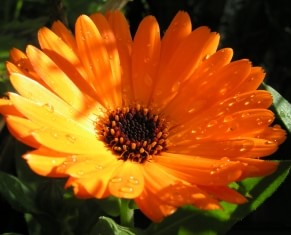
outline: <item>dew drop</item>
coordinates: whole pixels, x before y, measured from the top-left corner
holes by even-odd
[[[222,157],[220,160],[228,162],[230,162],[230,159],[227,157]]]
[[[216,125],[217,125],[218,121],[217,123],[217,120],[211,120],[207,125],[208,128],[212,127]]]
[[[104,33],[103,35],[103,39],[106,40],[110,39],[109,38],[108,34]]]
[[[134,185],[138,185],[139,184],[139,180],[132,176],[131,175],[127,181],[129,181],[127,182]]]
[[[248,106],[250,103],[251,102],[247,101],[243,104],[246,106]]]
[[[263,122],[260,118],[257,118],[256,121],[257,121],[257,125],[260,126],[264,123]]]
[[[247,149],[244,147],[242,147],[242,149],[241,147],[239,151],[241,152],[245,152]]]
[[[82,170],[80,170],[76,173],[81,176],[84,175],[84,171]]]
[[[203,59],[204,60],[205,60],[209,59],[210,55],[208,54],[207,53]]]
[[[265,145],[270,145],[274,143],[275,142],[269,140],[265,142]]]
[[[233,121],[233,117],[229,115],[227,116],[225,116],[223,120],[225,122],[229,122]]]
[[[228,103],[228,106],[231,107],[235,104],[235,102],[232,102]]]
[[[72,155],[70,158],[70,161],[74,163],[77,162],[77,156],[76,155]]]
[[[176,82],[172,87],[171,91],[172,89],[172,92],[177,92],[181,84],[180,82]]]
[[[75,136],[70,134],[66,134],[65,136],[67,140],[71,143],[75,143],[76,141],[76,137]]]
[[[52,165],[55,165],[56,164],[56,160],[54,159],[51,160]]]
[[[103,166],[101,165],[95,165],[95,169],[100,170],[104,169],[103,168]]]
[[[122,181],[122,177],[115,177],[111,179],[110,182],[113,183],[120,183]]]
[[[153,83],[153,80],[151,76],[147,75],[145,75],[144,80],[145,85],[149,87],[151,87]]]
[[[195,130],[191,130],[192,135],[193,134],[196,134],[198,132]]]
[[[242,113],[241,116],[242,118],[246,118],[250,116],[250,113],[246,112]]]
[[[120,188],[119,191],[125,193],[133,193],[134,191],[135,190],[131,187],[128,187],[124,186]]]
[[[51,132],[51,136],[53,136],[56,140],[59,136],[59,134],[57,132],[53,131]]]
[[[55,112],[54,111],[54,107],[50,104],[47,103],[41,106],[47,111],[51,113]]]
[[[284,111],[280,111],[279,114],[281,118],[286,118],[286,113]]]
[[[144,60],[145,65],[146,64],[149,63],[150,59],[149,57],[145,57]]]

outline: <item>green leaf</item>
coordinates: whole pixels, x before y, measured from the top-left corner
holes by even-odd
[[[271,93],[273,97],[273,105],[280,118],[290,133],[291,131],[291,104],[274,89],[271,86],[264,84],[265,89]]]
[[[23,234],[17,233],[3,233],[0,235],[21,235]]]
[[[13,176],[4,172],[0,171],[0,196],[1,194],[13,208],[21,212],[32,212],[36,211],[36,208],[32,197],[31,196],[31,192],[29,188],[20,181],[20,180]]]
[[[241,205],[236,205],[223,202],[222,205],[225,210],[206,211],[202,211],[191,206],[181,208],[175,213],[167,218],[159,224],[154,224],[147,229],[147,234],[154,235],[164,235],[168,234],[189,235],[193,234],[198,235],[211,235],[224,234],[237,222],[243,219],[247,215],[253,211],[264,202],[267,198],[271,196],[285,179],[287,176],[291,167],[291,161],[282,161],[279,165],[278,170],[270,176],[264,177],[250,178],[243,181],[238,184],[243,191],[252,196],[248,203]]]
[[[110,218],[102,216],[93,228],[90,233],[90,235],[106,235],[110,234],[111,235],[144,235],[144,232],[141,230],[133,228],[129,228],[118,225],[115,221]]]

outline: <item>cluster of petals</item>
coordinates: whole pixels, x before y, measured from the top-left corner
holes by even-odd
[[[115,11],[104,15],[97,13],[90,16],[82,15],[77,19],[74,34],[60,22],[55,22],[51,29],[41,28],[38,33],[39,48],[29,45],[24,52],[14,48],[11,52],[11,59],[7,64],[10,81],[17,92],[9,92],[6,98],[0,99],[0,113],[4,116],[10,131],[16,138],[35,149],[23,155],[32,170],[38,174],[49,177],[67,177],[66,187],[73,187],[75,195],[81,198],[105,198],[111,195],[120,198],[133,199],[141,211],[152,220],[156,222],[173,213],[179,206],[190,205],[206,210],[221,208],[220,201],[224,201],[237,204],[245,203],[247,199],[228,185],[249,177],[265,176],[274,172],[278,166],[276,162],[260,159],[274,153],[285,138],[285,132],[277,125],[271,126],[275,115],[268,109],[272,103],[272,98],[269,92],[257,89],[263,81],[265,74],[261,67],[255,67],[246,59],[232,61],[233,51],[229,48],[218,49],[219,34],[212,32],[206,26],[192,30],[190,16],[184,12],[178,12],[162,37],[156,19],[152,16],[145,17],[141,22],[133,39],[127,21],[122,13]],[[96,128],[98,122],[108,111],[137,104],[147,107],[167,120],[169,132],[167,139],[167,149],[142,163],[120,160],[97,135]]]

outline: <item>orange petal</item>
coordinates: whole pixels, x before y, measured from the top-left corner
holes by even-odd
[[[221,200],[231,203],[238,204],[246,203],[247,201],[247,199],[239,193],[236,191],[226,186],[198,186],[202,189],[208,193],[211,194],[218,199]]]
[[[6,122],[9,130],[14,137],[24,143],[32,147],[36,148],[40,145],[35,139],[32,135],[33,131],[39,128],[40,127],[36,124],[27,119],[16,116],[15,116],[10,115],[6,117]]]
[[[56,177],[65,177],[68,175],[58,169],[59,166],[65,162],[67,158],[66,154],[62,153],[58,153],[54,151],[43,149],[37,149],[39,150],[35,150],[28,153],[23,156],[26,161],[31,169],[38,174],[43,176]]]
[[[240,83],[238,89],[237,87],[237,92],[241,93],[250,91],[255,90],[260,86],[264,79],[265,75],[263,68],[259,67],[252,67],[249,75]],[[236,94],[236,91],[235,92]]]
[[[131,76],[131,60],[132,40],[128,22],[125,17],[122,13],[118,11],[108,12],[106,16],[113,32],[115,36],[120,60],[120,64],[122,72],[121,73],[122,95],[123,101],[125,105],[131,105],[131,102],[134,100],[133,87]]]
[[[241,176],[242,170],[242,164],[238,162],[231,161],[227,158],[219,160],[210,159],[179,154],[163,153],[163,155],[157,157],[155,160],[157,163],[164,167],[164,170],[170,174],[193,184],[212,185],[225,185],[231,182],[235,181]]]
[[[269,175],[273,173],[277,168],[278,166],[278,162],[270,161],[255,159],[249,158],[239,157],[236,159],[245,164],[245,168],[239,180],[242,180],[246,178],[253,177],[259,177]]]
[[[197,84],[199,84],[201,80],[201,77],[208,76],[208,74],[213,74],[229,63],[232,57],[233,53],[231,49],[226,48],[219,51],[212,55],[207,59],[203,60],[199,66],[190,77],[188,82],[181,84],[180,89],[176,97],[167,105],[163,111],[171,116],[169,117],[177,122],[183,122],[188,119],[192,119],[203,110],[203,114],[211,105],[203,96],[199,97],[195,96],[199,93],[199,90],[196,91]],[[183,103],[183,105],[179,104]]]
[[[209,117],[209,121],[211,117],[226,115],[232,113],[249,109],[265,109],[271,106],[272,102],[272,98],[271,94],[267,91],[261,90],[254,90],[256,91],[251,91],[246,93],[242,93],[234,96],[232,96],[224,100],[218,102],[209,108],[210,109],[204,113],[206,114],[202,116]],[[198,118],[201,119],[201,116]]]
[[[91,85],[95,88],[96,92],[102,99],[104,107],[109,108],[121,107],[121,102],[120,77],[116,77],[116,72],[119,68],[114,68],[114,75],[112,72],[109,55],[106,46],[105,39],[101,35],[95,24],[93,22],[88,16],[82,15],[77,20],[75,29],[76,33],[76,39],[78,47],[81,60],[87,71],[89,76],[89,80],[91,81]]]
[[[218,201],[214,198],[213,199],[213,195],[207,193],[207,192],[200,189],[200,186],[198,187],[194,185],[186,185],[178,182],[166,188],[159,191],[156,195],[161,199],[166,202],[170,205],[172,205],[176,207],[180,207],[186,205],[193,205],[198,208],[201,209],[206,210],[221,209],[221,206],[220,206]]]
[[[96,118],[94,117],[89,117],[89,114],[76,112],[72,107],[65,102],[60,98],[50,91],[48,90],[37,82],[23,75],[19,74],[13,74],[10,76],[10,80],[14,87],[18,92],[18,93],[27,98],[35,102],[40,103],[47,104],[46,107],[52,109],[52,111],[58,113],[63,116],[67,116],[65,117],[74,119],[86,128],[88,129],[92,129],[92,122],[88,121],[89,118]]]
[[[193,92],[197,98],[203,97],[208,103],[212,103],[222,99],[229,96],[229,94],[232,94],[241,80],[245,79],[249,75],[251,68],[251,63],[247,60],[238,60],[240,61],[235,61],[228,64],[221,69],[214,73],[209,73],[201,79],[197,81],[195,89]]]
[[[137,197],[143,192],[144,188],[144,179],[141,168],[143,167],[141,164],[127,161],[119,165],[113,173],[110,179],[108,187],[111,194],[119,198],[123,198],[132,199]]]
[[[49,104],[37,104],[33,102],[15,94],[10,93],[10,98],[13,103],[20,112],[32,121],[40,126],[40,129],[34,130],[33,135],[40,143],[49,148],[54,149],[61,152],[74,153],[98,153],[102,149],[104,149],[104,144],[99,141],[96,137],[93,125],[91,130],[86,129],[77,122],[62,115],[58,113],[54,112],[53,106]],[[89,149],[88,146],[95,146]]]
[[[149,218],[156,223],[159,222],[165,217],[169,215],[174,213],[176,211],[176,207],[172,206],[171,206],[160,200],[159,199],[156,194],[152,193],[145,189],[141,196],[135,199],[135,201],[139,209]]]
[[[112,152],[108,150],[107,152],[104,152],[97,155],[76,155],[75,154],[74,159],[71,163],[72,164],[67,164],[66,169],[66,173],[75,178],[85,178],[89,175],[99,172],[100,175],[104,175],[104,170],[109,167],[110,169],[113,165],[116,167],[121,163],[116,160],[116,158],[112,153]]]
[[[192,29],[191,20],[189,14],[185,12],[181,11],[179,11],[174,18],[165,33],[162,39],[161,50],[161,66],[162,68],[167,65],[169,61],[176,49],[179,44],[191,33]]]
[[[76,53],[63,41],[55,34],[49,29],[44,27],[38,31],[38,37],[40,45],[42,49],[54,62],[76,85],[82,92],[87,94],[93,97],[97,97],[96,96],[92,87],[90,87],[86,80],[87,79],[87,75]]]
[[[100,34],[103,39],[104,46],[105,46],[107,51],[111,70],[112,75],[111,79],[114,85],[119,87],[115,87],[115,89],[119,94],[121,91],[121,86],[120,88],[121,83],[120,79],[121,75],[121,71],[119,55],[116,40],[116,38],[107,20],[103,15],[99,13],[96,13],[90,16],[90,17],[95,24]]]
[[[254,144],[252,140],[244,139],[238,139],[220,140],[198,141],[195,142],[189,139],[181,139],[181,141],[169,146],[168,152],[179,154],[184,154],[193,155],[210,158],[220,159],[224,157],[228,158],[232,158],[240,156],[245,154],[253,148]]]
[[[222,116],[218,118],[210,120],[205,119],[201,118],[201,120],[194,120],[188,123],[181,131],[179,130],[179,135],[175,136],[173,135],[168,139],[174,143],[179,141],[178,139],[182,140],[189,139],[187,140],[197,141],[215,139],[225,140],[225,139],[241,137],[255,137],[271,124],[274,119],[274,114],[270,110],[262,109],[251,109],[249,110],[240,111],[229,115]]]
[[[12,63],[16,64],[18,68],[27,73],[29,73],[33,71],[33,68],[25,53],[24,54],[21,50],[14,48],[10,50],[10,58]]]
[[[153,92],[153,102],[157,104],[162,107],[174,97],[178,92],[181,84],[187,80],[193,73],[199,64],[203,51],[204,46],[208,43],[208,39],[211,38],[213,33],[210,33],[210,30],[206,27],[200,27],[195,30],[178,45],[176,50],[171,59],[167,65],[163,70],[160,70],[157,76],[158,80],[155,82],[155,86]]]
[[[76,54],[77,52],[77,48],[75,39],[71,31],[60,21],[55,21],[52,26],[51,28],[53,32],[59,36],[69,47],[73,49]]]
[[[160,58],[160,35],[159,26],[154,17],[150,16],[144,18],[142,22],[141,22],[135,35],[132,47],[132,79],[135,98],[136,101],[145,105],[148,105],[149,100],[156,75],[157,70],[157,66]]]
[[[37,74],[34,70],[33,67],[26,54],[19,50],[15,48],[13,48],[10,52],[11,63],[10,61],[7,61],[6,63],[6,67],[9,75],[12,73],[16,72],[17,73],[21,73],[37,81],[42,84],[45,84]]]
[[[278,144],[278,145],[283,143],[286,139],[286,131],[282,129],[279,125],[274,125],[273,127],[265,128],[264,131],[259,134],[256,138],[264,139],[272,141]]]
[[[51,60],[48,56],[38,49],[32,46],[27,46],[27,54],[35,70],[41,78],[56,94],[73,107],[77,110],[81,111],[89,108],[86,106],[91,106],[93,105],[91,100],[83,94],[80,90],[61,69]]]
[[[113,173],[120,164],[124,163],[112,158],[108,160],[112,162],[109,164],[105,163],[103,168],[103,161],[96,162],[97,166],[95,172],[89,173],[83,175],[84,168],[78,168],[78,166],[73,165],[71,166],[75,168],[69,168],[67,172],[70,174],[76,175],[78,177],[71,177],[66,184],[66,187],[73,186],[76,194],[82,197],[86,196],[87,193],[97,198],[103,198],[109,196],[108,185]]]
[[[0,113],[5,116],[6,115],[11,115],[18,116],[22,117],[23,115],[17,110],[13,104],[9,99],[3,98],[4,99],[0,99]]]

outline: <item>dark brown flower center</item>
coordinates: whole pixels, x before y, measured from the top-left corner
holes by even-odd
[[[142,163],[149,159],[152,155],[156,155],[167,148],[167,140],[168,132],[167,125],[164,119],[161,118],[157,115],[153,114],[151,110],[138,105],[135,107],[130,107],[119,109],[109,112],[105,118],[100,123],[98,131],[102,140],[111,148],[113,152],[119,156],[119,159],[125,160],[130,160]]]

